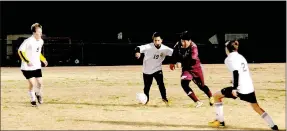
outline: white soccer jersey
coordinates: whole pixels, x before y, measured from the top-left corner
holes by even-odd
[[[32,66],[28,66],[26,62],[24,61],[21,62],[21,70],[34,70],[41,69],[41,65],[40,56],[42,48],[44,41],[42,39],[38,40],[35,39],[34,36],[32,36],[28,38],[24,40],[24,41],[20,46],[18,50],[24,52],[25,52],[27,59],[34,65]]]
[[[229,71],[233,72],[234,70],[238,70],[239,76],[238,88],[237,88],[239,93],[244,94],[248,94],[254,92],[254,87],[252,81],[252,79],[250,75],[248,64],[246,60],[242,55],[237,52],[233,52],[228,55],[229,56],[225,59],[225,63],[229,70]],[[234,83],[234,78],[232,80]]]
[[[162,70],[162,63],[164,60],[166,56],[172,56],[173,51],[174,50],[162,44],[161,45],[161,46],[158,50],[155,46],[154,43],[149,43],[144,45],[138,46],[140,49],[140,53],[144,53],[143,66],[143,73],[146,74],[152,74],[157,71]]]

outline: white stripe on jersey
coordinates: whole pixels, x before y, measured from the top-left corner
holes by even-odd
[[[154,45],[154,43],[149,43],[144,45],[138,46],[140,49],[140,53],[144,53],[143,66],[143,73],[146,74],[152,74],[157,71],[162,70],[162,63],[164,60],[166,56],[172,56],[173,51],[174,50],[162,44],[161,45],[161,46],[158,50]]]
[[[254,88],[250,74],[247,61],[246,60],[242,55],[237,52],[233,52],[229,54],[225,60],[225,64],[229,70],[229,71],[233,72],[234,70],[238,70],[239,75],[239,79],[238,88],[237,88],[239,93],[244,94],[248,94],[254,92]],[[232,78],[232,82],[234,80],[233,76]]]
[[[42,39],[38,40],[35,39],[33,35],[32,36],[24,40],[24,41],[20,46],[18,50],[26,53],[26,55],[28,59],[33,65],[34,66],[29,67],[26,62],[22,61],[21,64],[21,70],[34,70],[41,69],[41,65],[40,56],[42,48],[44,41]]]

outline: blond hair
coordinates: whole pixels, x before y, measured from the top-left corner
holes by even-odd
[[[41,26],[39,23],[34,23],[31,27],[31,31],[34,32],[36,32],[37,27],[38,28],[42,28],[42,24]]]

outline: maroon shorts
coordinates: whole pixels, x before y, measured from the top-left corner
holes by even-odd
[[[181,80],[192,80],[196,83],[201,83],[199,84],[204,85],[204,80],[203,73],[201,68],[196,68],[198,69],[194,69],[189,71],[182,71],[181,78]]]

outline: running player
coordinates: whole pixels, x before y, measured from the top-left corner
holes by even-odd
[[[198,56],[198,52],[197,45],[191,40],[191,36],[189,32],[186,31],[182,33],[181,37],[181,41],[179,42],[175,45],[172,57],[173,57],[172,64],[170,64],[170,69],[173,70],[175,69],[175,63],[180,62],[182,67],[181,84],[182,87],[186,94],[195,102],[196,102],[196,108],[200,107],[203,103],[199,100],[193,91],[189,86],[189,84],[191,80],[208,96],[209,100],[210,106],[212,106],[214,102],[214,97],[213,99],[212,94],[208,87],[208,86],[205,85],[204,80],[201,64],[200,60]]]
[[[164,60],[166,56],[172,56],[172,54],[173,50],[170,48],[162,44],[163,39],[161,35],[157,32],[155,32],[152,37],[153,41],[152,43],[147,44],[136,47],[136,58],[139,59],[141,55],[141,53],[144,53],[143,66],[143,71],[144,89],[144,93],[146,94],[148,101],[147,99],[146,105],[149,101],[149,93],[153,80],[154,77],[159,87],[159,88],[163,102],[165,102],[168,106],[168,100],[166,94],[166,90],[163,79],[162,63]]]
[[[275,125],[271,117],[261,108],[257,102],[257,101],[254,88],[250,74],[247,61],[246,60],[242,55],[238,53],[239,42],[237,40],[233,41],[229,41],[225,43],[226,47],[225,48],[227,56],[225,60],[225,64],[229,70],[229,71],[233,73],[233,86],[224,88],[220,91],[219,91],[214,94],[216,113],[216,119],[213,121],[208,123],[209,126],[214,127],[223,127],[225,126],[223,113],[223,107],[222,98],[231,98],[235,99],[238,97],[242,100],[247,102],[250,103],[250,104],[254,111],[256,111],[266,122],[270,127],[273,130],[278,130],[278,129],[277,125]]]
[[[32,106],[37,106],[36,101],[37,98],[39,104],[43,103],[42,93],[43,85],[42,79],[41,64],[41,60],[47,67],[48,63],[45,58],[42,54],[41,52],[43,44],[44,43],[41,37],[42,35],[42,26],[38,23],[36,23],[31,26],[31,30],[33,33],[33,35],[26,39],[24,41],[20,46],[18,50],[18,53],[22,61],[21,64],[21,70],[23,74],[28,81],[29,85],[29,95],[31,98],[31,102]]]

